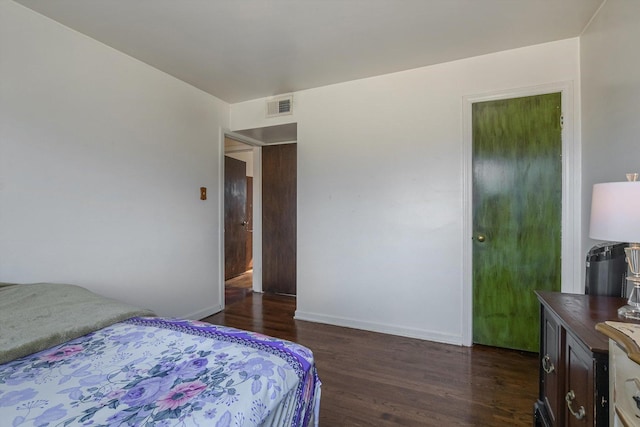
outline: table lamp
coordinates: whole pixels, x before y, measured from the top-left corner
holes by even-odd
[[[593,187],[590,229],[590,234],[591,239],[619,242],[629,242],[629,246],[625,249],[626,259],[630,273],[627,278],[628,283],[633,285],[627,304],[618,310],[618,315],[622,317],[640,320],[640,184],[637,173],[627,174],[627,182],[616,182],[596,184]]]

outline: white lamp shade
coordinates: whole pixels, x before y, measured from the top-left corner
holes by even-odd
[[[599,240],[636,243],[640,243],[640,181],[636,182],[619,182],[595,184],[593,188],[590,229],[590,237]]]

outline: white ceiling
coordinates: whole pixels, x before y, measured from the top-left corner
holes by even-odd
[[[227,102],[232,103],[419,67],[519,47],[579,36],[604,0],[16,0],[21,4],[189,83]]]

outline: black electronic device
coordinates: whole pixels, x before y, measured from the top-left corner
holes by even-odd
[[[627,297],[626,277],[627,269],[624,248],[627,247],[627,243],[606,242],[594,246],[588,253],[586,257],[586,267],[585,294],[623,297]]]

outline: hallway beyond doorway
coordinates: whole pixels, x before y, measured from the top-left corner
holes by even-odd
[[[252,293],[253,279],[253,270],[249,270],[242,274],[225,281],[225,306],[241,300],[245,298],[247,295]]]

